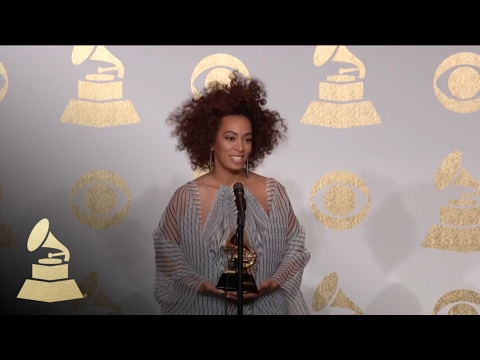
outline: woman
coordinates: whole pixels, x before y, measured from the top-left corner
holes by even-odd
[[[164,314],[228,314],[233,315],[237,314],[236,292],[224,291],[215,287],[226,268],[225,244],[237,228],[237,211],[233,186],[237,182],[243,183],[246,203],[244,234],[244,244],[254,251],[257,257],[251,271],[258,288],[258,292],[245,294],[243,298],[243,315],[264,315],[310,314],[300,290],[304,269],[311,256],[306,249],[304,231],[294,213],[284,187],[276,180],[251,172],[285,137],[287,129],[284,119],[277,112],[266,109],[266,91],[263,84],[257,79],[241,79],[235,71],[229,84],[211,83],[199,97],[191,98],[170,114],[167,121],[174,129],[172,134],[178,138],[177,150],[187,152],[193,169],[210,170],[206,174],[184,184],[175,191],[153,235],[156,261],[156,274],[154,295]]]

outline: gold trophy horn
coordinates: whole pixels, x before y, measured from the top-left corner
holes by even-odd
[[[75,281],[68,278],[68,264],[64,263],[70,261],[70,252],[49,230],[49,220],[45,218],[37,223],[31,232],[27,242],[27,248],[31,253],[41,247],[59,250],[56,252],[49,252],[47,258],[42,258],[38,260],[38,264],[32,264],[32,279],[26,279],[17,297],[29,300],[47,302],[51,303],[54,302],[78,299],[83,297]],[[63,255],[64,259],[58,259],[58,257]]]
[[[342,68],[339,70],[339,74],[343,75],[343,74],[352,72],[359,71],[359,75],[358,77],[362,79],[365,78],[365,67],[361,60],[354,55],[343,45],[340,46],[336,45],[333,46],[330,45],[326,46],[317,46],[314,53],[314,64],[319,67],[325,64],[330,60],[336,62],[341,62],[350,63],[356,66],[352,68]],[[328,79],[332,81],[340,79],[337,75],[332,78]],[[345,78],[347,81],[355,79]]]
[[[363,315],[362,310],[352,301],[347,297],[341,289],[336,292],[338,285],[338,273],[332,272],[325,277],[320,283],[317,288],[314,295],[312,303],[312,309],[315,311],[319,311],[323,309],[328,306],[331,307],[341,308],[351,310],[356,315]]]
[[[462,157],[462,153],[459,151],[454,151],[447,156],[442,162],[436,174],[435,181],[435,187],[437,190],[441,190],[452,184],[465,187],[469,187],[480,191],[480,182],[473,177],[465,168],[460,168],[461,164]]]
[[[59,250],[59,252],[53,253],[52,252],[48,253],[48,259],[40,259],[38,263],[45,264],[58,264],[62,262],[62,260],[58,259],[54,259],[53,257],[64,256],[63,261],[67,262],[70,260],[70,253],[68,249],[49,231],[49,223],[48,219],[44,219],[37,223],[37,224],[33,230],[32,230],[27,243],[27,249],[31,252],[36,251],[39,247]]]
[[[102,288],[98,287],[99,277],[97,272],[92,272],[85,277],[81,282],[79,286],[84,294],[84,298],[76,300],[72,302],[72,307],[76,312],[84,308],[88,305],[90,307],[96,307],[105,308],[112,311],[105,315],[122,315],[123,313],[122,309],[106,295]]]
[[[101,45],[93,46],[82,46],[76,45],[72,52],[72,63],[75,65],[79,65],[88,59],[98,61],[108,62],[116,65],[112,67],[98,67],[97,71],[100,74],[110,71],[118,71],[117,75],[120,79],[124,77],[124,67],[121,61],[112,54],[110,52],[106,47]],[[100,80],[97,74],[96,80]],[[110,79],[110,76],[108,76],[104,79]]]

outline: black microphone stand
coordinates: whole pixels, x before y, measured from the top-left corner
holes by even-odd
[[[238,252],[238,261],[237,265],[238,269],[238,275],[237,298],[237,315],[243,315],[243,237],[245,218],[245,209],[238,211],[238,218],[237,223],[238,223],[236,239]]]

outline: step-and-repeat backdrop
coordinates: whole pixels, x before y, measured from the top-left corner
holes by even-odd
[[[0,51],[0,220],[1,312],[7,314],[162,314],[153,296],[155,264],[152,234],[173,191],[196,176],[184,154],[175,151],[175,141],[164,121],[170,111],[212,80],[227,81],[231,69],[264,80],[269,90],[269,105],[288,119],[291,136],[287,146],[274,153],[257,171],[275,178],[286,186],[299,220],[306,230],[311,259],[304,273],[302,291],[313,315],[446,314],[478,315],[480,308],[480,46],[284,46],[91,46],[1,46]]]

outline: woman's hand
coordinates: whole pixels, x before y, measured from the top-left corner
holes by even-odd
[[[256,293],[246,293],[244,292],[243,296],[243,300],[245,304],[247,304],[256,299],[262,296],[264,296],[278,289],[281,285],[275,280],[271,279],[267,279],[258,285]],[[227,299],[234,302],[237,302],[237,292],[227,292]]]
[[[217,288],[211,283],[208,281],[204,281],[201,285],[199,289],[199,292],[207,296],[211,296],[215,297],[224,298],[225,296],[225,291]]]
[[[268,280],[263,281],[258,287],[257,297],[262,296],[263,296],[276,290],[280,288],[280,284],[275,280],[271,279],[266,279]]]

